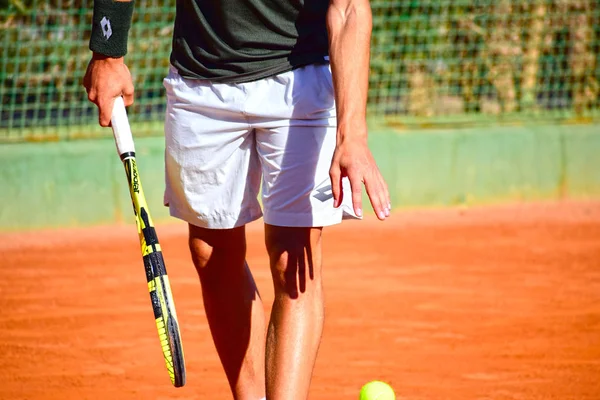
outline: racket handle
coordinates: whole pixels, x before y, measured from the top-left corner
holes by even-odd
[[[127,153],[134,153],[135,151],[134,143],[123,99],[120,96],[115,99],[112,114],[111,121],[113,133],[118,153],[120,156]]]

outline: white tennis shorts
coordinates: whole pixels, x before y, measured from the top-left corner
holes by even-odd
[[[172,67],[164,83],[168,99],[165,124],[166,152],[165,156],[166,176],[165,204],[169,207],[171,215],[200,227],[215,229],[226,229],[240,226],[264,216],[258,197],[261,193],[265,223],[278,226],[301,227],[325,226],[339,223],[344,216],[353,217],[349,184],[345,181],[344,203],[339,209],[334,209],[329,172],[336,141],[336,116],[331,71],[327,64],[308,66],[262,80],[238,84],[213,83],[209,81],[184,79]]]

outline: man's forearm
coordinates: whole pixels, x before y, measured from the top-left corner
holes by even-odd
[[[330,60],[334,83],[338,123],[338,143],[350,137],[355,138],[366,138],[366,106],[368,90],[368,83],[370,52],[370,41],[372,25],[372,15],[368,0],[331,0],[327,16],[327,24],[329,35],[329,42]]]
[[[105,127],[110,125],[113,106],[115,98],[122,96],[126,106],[133,104],[134,98],[134,88],[130,72],[124,62],[123,56],[127,53],[127,39],[133,12],[133,0],[94,0],[94,9],[89,47],[92,52],[92,58],[89,63],[83,80],[83,84],[88,94],[88,99],[97,105],[99,110],[99,124]]]

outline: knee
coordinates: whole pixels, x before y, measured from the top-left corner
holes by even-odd
[[[306,293],[312,293],[320,290],[320,262],[320,232],[310,232],[315,228],[284,228],[267,226],[266,232],[266,244],[269,255],[272,278],[276,295],[283,295],[290,298],[295,299]]]
[[[277,294],[282,294],[294,299],[299,297],[301,293],[306,292],[306,259],[299,257],[299,252],[288,250],[269,253],[271,271],[275,292]],[[309,269],[313,266],[309,265]]]
[[[199,273],[208,266],[213,251],[213,247],[206,242],[200,239],[194,238],[190,236],[189,245],[190,252],[194,265]]]
[[[245,238],[245,232],[243,227],[224,230],[213,230],[189,225],[189,247],[193,262],[199,275],[205,274],[212,270],[218,269],[212,267],[222,264],[229,265],[243,263],[245,258],[246,245]],[[227,267],[221,267],[220,270],[225,270]]]

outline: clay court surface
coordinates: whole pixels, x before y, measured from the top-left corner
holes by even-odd
[[[376,378],[392,383],[400,399],[600,399],[600,203],[585,202],[454,210],[395,213],[385,224],[369,219],[328,229],[325,238],[326,327],[309,399],[357,399],[360,385]],[[187,387],[174,390],[166,374],[148,296],[134,225],[128,224],[111,227],[0,234],[0,331],[0,399],[153,399],[231,399],[206,323],[197,278],[188,256],[185,224],[171,223],[157,226],[177,306],[188,370]],[[272,290],[260,223],[249,226],[249,261],[266,305],[271,304]]]

